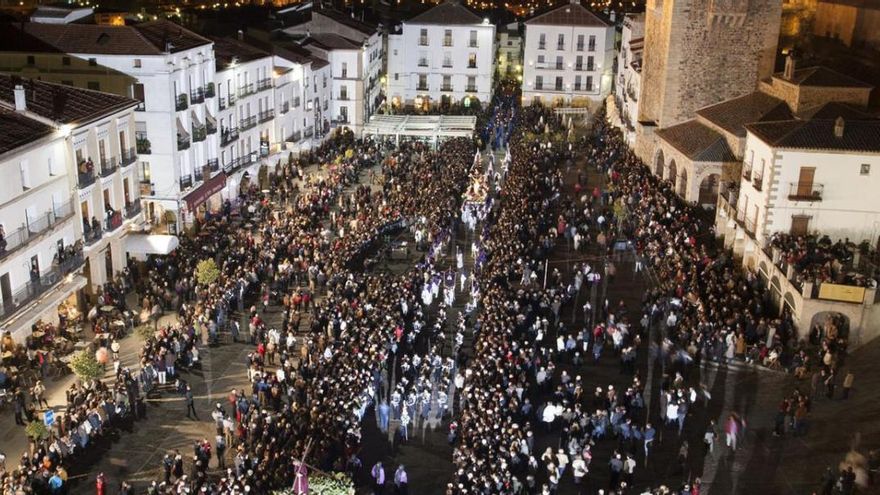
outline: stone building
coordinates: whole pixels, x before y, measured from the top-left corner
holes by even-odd
[[[848,47],[869,47],[880,51],[880,0],[825,0],[818,2],[812,31],[815,35],[838,40]]]
[[[645,44],[638,121],[636,151],[647,163],[654,154],[654,130],[666,128],[692,118],[697,109],[746,94],[754,90],[760,80],[770,76],[774,66],[781,19],[781,0],[648,0],[646,9]]]

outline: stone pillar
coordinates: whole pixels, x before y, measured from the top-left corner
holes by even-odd
[[[805,300],[812,299],[813,282],[805,281],[803,285],[802,294],[802,298]]]

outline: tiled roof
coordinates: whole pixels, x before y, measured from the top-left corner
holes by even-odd
[[[835,119],[812,119],[810,120],[794,120],[748,124],[747,129],[764,142],[771,146],[785,148],[816,150],[849,151],[880,153],[880,120],[844,120],[843,137],[836,137],[834,133]]]
[[[341,49],[342,50],[354,50],[361,49],[362,44],[358,42],[337,34],[331,33],[314,33],[302,41],[302,46],[306,46],[313,44],[320,48],[327,50]]]
[[[479,24],[483,21],[480,16],[461,3],[457,0],[446,0],[446,1],[408,20],[407,23],[414,24],[432,24],[455,25],[468,25]]]
[[[211,39],[214,43],[215,64],[217,71],[225,70],[234,59],[239,63],[243,63],[254,60],[271,57],[271,54],[267,52],[255,47],[248,43],[232,38],[228,38],[212,37]]]
[[[798,117],[805,119],[835,119],[838,117],[842,117],[847,120],[869,120],[877,118],[863,110],[855,107],[849,104],[838,102],[830,102],[823,105],[799,113]],[[784,120],[782,119],[774,119],[777,120]]]
[[[567,26],[596,27],[607,27],[611,24],[579,3],[573,3],[567,2],[552,8],[551,10],[537,14],[524,22],[528,25],[544,25]]]
[[[0,154],[5,153],[26,144],[37,140],[53,132],[53,128],[36,120],[29,118],[14,111],[0,107]]]
[[[736,158],[722,135],[696,120],[690,120],[677,125],[656,131],[656,136],[665,141],[693,161],[708,162],[735,162]]]
[[[329,18],[339,23],[349,27],[369,36],[377,32],[377,26],[351,17],[340,11],[333,9],[323,8],[325,9],[317,9],[313,11],[312,15],[319,14]]]
[[[800,69],[796,69],[790,82],[800,86],[815,87],[840,87],[863,88],[872,88],[873,86],[864,82],[823,66],[816,66]],[[784,73],[781,72],[774,75],[782,80],[789,80],[784,78]]]
[[[57,52],[77,54],[131,55],[159,55],[164,53],[167,42],[172,53],[208,44],[211,41],[169,21],[161,20],[130,26],[115,26],[78,24],[10,23],[0,26],[0,50],[7,51],[46,52]]]
[[[742,137],[746,136],[745,124],[767,120],[785,120],[793,117],[786,103],[783,101],[761,92],[756,91],[749,94],[700,109],[695,113],[732,134]]]
[[[14,88],[16,84],[22,84],[26,90],[27,111],[62,124],[80,124],[90,122],[125,109],[137,106],[140,103],[135,100],[117,95],[30,79],[26,80],[13,76],[0,74],[0,103],[8,108],[14,108]]]

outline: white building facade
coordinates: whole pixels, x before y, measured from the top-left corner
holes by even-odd
[[[495,50],[495,26],[455,0],[449,0],[403,23],[400,33],[388,35],[387,95],[392,106],[413,105],[417,107],[457,103],[468,106],[474,98],[485,104],[491,100],[494,70]]]
[[[557,106],[577,106],[596,107],[611,93],[613,72],[615,32],[611,24],[575,1],[525,20],[524,62],[522,89],[524,105],[536,102]]]
[[[644,38],[645,22],[644,13],[626,15],[622,23],[621,42],[616,63],[616,74],[614,84],[615,103],[626,139],[632,145],[635,141],[635,126],[638,116],[638,99],[641,92],[641,74],[642,54],[644,50]]]

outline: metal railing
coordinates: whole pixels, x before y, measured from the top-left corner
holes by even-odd
[[[136,135],[136,149],[138,154],[151,154],[151,141],[147,138],[146,133],[141,133],[137,132]]]
[[[231,143],[238,139],[239,135],[238,127],[232,127],[232,128],[221,129],[221,146],[226,146]]]
[[[193,104],[203,103],[205,99],[205,93],[203,88],[200,87],[195,89],[190,92],[190,102]]]
[[[239,122],[239,127],[240,131],[244,131],[252,128],[257,125],[257,116],[253,115],[255,116],[250,116],[244,119]]]
[[[219,110],[223,110],[227,108],[227,102],[226,98],[220,97],[218,100],[218,106]]]
[[[259,122],[265,122],[270,120],[274,118],[274,113],[275,115],[274,109],[269,109],[259,113]]]
[[[476,62],[470,62],[469,60],[467,68],[472,69],[478,68]]]
[[[582,43],[577,43],[576,46],[576,51],[583,51],[584,49],[584,44]]]
[[[756,230],[756,224],[755,220],[750,218],[746,218],[744,221],[744,227],[747,233],[754,235]]]
[[[213,82],[210,82],[205,85],[204,90],[204,94],[206,98],[211,98],[215,97],[216,93],[215,90],[215,86]]]
[[[347,116],[339,116],[331,120],[331,125],[334,126],[343,125],[348,124],[348,121]]]
[[[205,168],[211,172],[218,172],[219,170],[219,161],[217,158],[213,158],[208,160],[205,166]]]
[[[204,176],[203,169],[199,168],[195,168],[193,175],[195,184],[196,183],[201,182],[204,180]]]
[[[426,83],[425,85],[419,84],[416,89],[420,91],[426,91],[428,90],[428,86]]]
[[[452,86],[450,85],[442,85],[440,89],[441,91],[445,92],[449,92],[453,91]]]
[[[477,87],[474,85],[470,85],[466,86],[466,92],[477,92]],[[536,89],[541,89],[540,87]]]
[[[125,205],[125,218],[130,219],[138,215],[142,210],[142,206],[140,200],[138,200]]]
[[[428,39],[429,38],[420,36],[419,39],[419,46],[428,46],[429,42],[428,43]]]
[[[72,255],[67,254],[65,258],[53,266],[47,271],[42,274],[32,276],[31,280],[18,289],[14,290],[9,298],[4,300],[0,308],[0,319],[5,320],[23,307],[29,304],[61,282],[65,276],[79,268],[84,264],[84,257],[80,246]]]
[[[247,96],[255,93],[254,83],[249,83],[244,85],[239,86],[238,91],[238,96],[239,98]]]
[[[182,189],[186,189],[192,186],[193,182],[192,180],[192,176],[188,174],[189,175],[181,176],[179,180],[180,188]]]
[[[272,82],[271,78],[265,78],[257,81],[256,86],[256,91],[258,92],[267,90],[272,88]]]
[[[428,67],[428,63],[427,59],[426,59],[422,58],[424,59],[419,59],[418,64],[419,67]]]
[[[545,50],[546,48],[546,42],[542,43],[539,42],[538,49],[541,50]]]
[[[104,178],[108,177],[118,169],[117,159],[114,157],[107,159],[101,159],[101,170],[100,175]]]
[[[471,48],[477,48],[478,46],[477,40],[472,40],[474,39],[470,40],[469,41],[469,45],[467,45]]]
[[[78,171],[78,187],[83,188],[87,187],[95,183],[96,175],[94,169],[84,171]]]
[[[137,156],[136,149],[134,147],[127,149],[123,149],[121,153],[120,164],[123,168],[133,163],[137,160]]]
[[[301,140],[302,138],[302,131],[296,131],[290,135],[286,140],[286,141],[291,142],[297,142]]]
[[[217,127],[216,123],[212,122],[211,120],[207,120],[205,126],[207,134],[215,134],[217,131]]]
[[[762,191],[763,181],[763,177],[761,176],[755,175],[752,180],[753,187],[758,191]]]
[[[814,183],[807,183],[793,182],[789,184],[788,199],[794,201],[822,201],[824,190],[824,184]]]
[[[188,108],[187,94],[178,94],[175,100],[175,105],[176,111],[182,111]]]
[[[557,43],[557,50],[561,51],[565,49],[565,47],[564,43]]]
[[[183,134],[177,133],[177,146],[178,150],[185,150],[189,148],[191,143],[189,136]]]
[[[289,111],[290,107],[290,103],[285,101],[281,106],[280,111],[281,114],[285,114]]]
[[[86,246],[90,246],[96,243],[102,239],[103,235],[103,231],[101,225],[98,223],[92,224],[84,220],[83,225],[83,239]]]
[[[197,123],[192,123],[191,127],[192,135],[192,142],[200,142],[205,140],[207,135],[207,130],[205,125],[195,124]]]
[[[73,215],[73,204],[69,202],[66,204],[58,205],[47,211],[35,219],[26,218],[26,223],[17,229],[5,234],[0,240],[0,260],[4,259],[10,254],[27,245],[42,234],[49,230],[57,224],[69,218]]]
[[[111,233],[122,226],[124,220],[121,212],[115,211],[114,213],[104,219],[104,229],[107,233]]]

